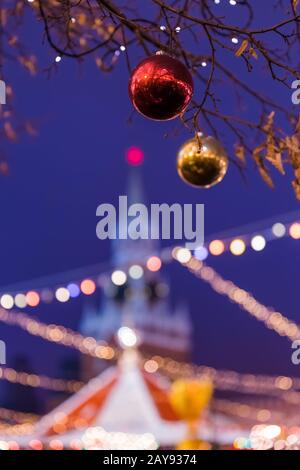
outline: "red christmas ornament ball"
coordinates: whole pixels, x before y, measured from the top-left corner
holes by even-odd
[[[155,120],[170,120],[175,118],[182,114],[188,105],[193,95],[193,80],[191,75],[185,65],[178,60],[166,54],[157,54],[142,61],[133,72],[129,82],[129,92],[130,98],[136,110],[146,117]]]

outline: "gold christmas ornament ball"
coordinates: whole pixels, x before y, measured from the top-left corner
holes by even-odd
[[[224,149],[220,142],[211,136],[204,137],[200,136],[198,141],[197,137],[191,139],[185,142],[178,152],[177,161],[177,168],[180,178],[186,183],[195,187],[202,188],[209,188],[221,182],[226,174],[228,167],[228,158]]]

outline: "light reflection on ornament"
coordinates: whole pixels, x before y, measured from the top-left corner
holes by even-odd
[[[199,141],[196,137],[185,142],[178,152],[177,161],[177,170],[180,177],[184,182],[192,186],[200,188],[209,188],[221,182],[226,174],[228,167],[228,159],[225,151],[221,144],[214,138],[210,136],[206,137],[199,136]]]

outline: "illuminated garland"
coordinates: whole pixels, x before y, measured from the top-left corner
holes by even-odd
[[[228,414],[237,418],[254,421],[263,423],[272,422],[281,422],[283,418],[284,413],[274,410],[267,408],[258,408],[246,403],[242,403],[228,400],[224,399],[214,399],[212,402],[211,409],[216,412],[221,413]],[[295,415],[292,416],[295,418]]]
[[[5,408],[0,408],[0,419],[6,421],[12,421],[19,424],[31,422],[37,422],[40,417],[41,416],[31,413],[22,412]]]
[[[67,346],[94,357],[105,360],[111,360],[115,358],[115,350],[104,342],[99,342],[94,338],[90,337],[86,337],[70,329],[64,327],[60,325],[52,324],[49,325],[41,322],[23,313],[18,313],[10,312],[0,308],[0,321],[9,325],[17,326],[29,333],[29,334],[40,337],[50,342]]]
[[[195,257],[201,261],[203,261],[210,255],[215,256],[219,256],[229,251],[233,256],[240,256],[244,254],[247,248],[250,248],[255,251],[259,252],[264,250],[268,242],[280,239],[284,237],[289,237],[295,240],[300,240],[300,225],[299,221],[294,221],[290,223],[285,223],[279,222],[275,223],[270,227],[260,230],[255,230],[250,233],[243,233],[242,228],[239,236],[228,236],[224,238],[217,238],[219,237],[210,238],[208,242],[194,252]]]
[[[274,396],[279,398],[292,405],[300,404],[300,393],[296,391],[300,386],[300,378],[284,376],[272,376],[264,375],[244,374],[233,371],[223,370],[218,370],[212,367],[205,366],[182,362],[177,361],[173,359],[156,355],[144,361],[144,369],[148,372],[154,373],[160,371],[172,379],[187,377],[193,378],[207,376],[212,380],[216,389],[224,391],[231,391],[249,394]]]
[[[223,390],[235,390],[244,393],[250,392],[260,394],[269,393],[273,390],[289,392],[289,394],[285,394],[285,400],[292,402],[300,402],[299,398],[300,394],[292,390],[300,388],[300,378],[295,378],[283,376],[271,377],[273,376],[255,376],[251,374],[242,374],[232,371],[219,371],[214,368],[187,363],[178,362],[170,358],[158,356],[154,356],[150,359],[145,359],[144,367],[147,372],[155,372],[160,369],[168,375],[172,377],[184,376],[209,375],[215,383],[216,387]],[[77,345],[76,349],[85,354],[102,359],[110,360],[115,359],[118,355],[118,351],[109,346],[99,345],[95,339],[90,337],[85,337],[71,330],[66,330],[65,327],[58,325],[46,325],[31,318],[25,314],[8,312],[0,308],[0,321],[5,323],[19,326],[30,334],[41,337],[52,342],[74,348]],[[8,375],[14,381],[16,370]],[[47,388],[49,382],[43,381],[43,387]],[[26,385],[26,374],[24,379],[23,375],[23,385]],[[60,387],[64,381],[58,379]],[[82,384],[77,382],[78,389]],[[5,379],[6,375],[1,378]]]
[[[73,380],[56,379],[47,377],[48,376],[27,373],[25,372],[19,372],[12,368],[0,367],[0,380],[5,380],[11,383],[19,384],[35,388],[43,388],[54,391],[63,392],[74,393],[78,391],[84,384],[81,382]]]
[[[34,308],[43,303],[50,303],[54,301],[61,303],[67,302],[82,295],[89,296],[94,294],[98,288],[102,288],[110,281],[118,287],[126,283],[128,276],[135,280],[144,275],[144,269],[154,272],[160,269],[163,261],[171,261],[167,256],[166,260],[164,253],[172,251],[169,249],[143,260],[138,264],[114,271],[107,265],[88,266],[83,268],[35,280],[30,284],[40,285],[42,282],[57,287],[33,288],[29,290],[14,288],[4,288],[0,294],[0,307],[10,310],[15,307],[22,309],[27,307]],[[203,262],[209,255],[218,256],[230,251],[234,256],[239,256],[245,253],[247,247],[251,247],[254,251],[262,251],[268,242],[286,237],[296,240],[300,239],[300,217],[298,212],[281,216],[281,222],[264,221],[262,230],[257,228],[260,224],[252,224],[250,228],[246,227],[237,228],[230,230],[230,235],[209,237],[207,243],[194,251],[194,257]],[[66,278],[65,283],[57,283],[58,278]],[[90,276],[91,272],[97,272],[97,276]]]
[[[24,423],[20,424],[10,425],[6,423],[1,423],[0,421],[0,435],[12,437],[23,436],[32,434],[34,430],[34,424],[30,423]],[[13,447],[11,450],[19,450],[19,447],[17,443],[15,443],[18,447],[14,449]],[[6,449],[1,446],[0,445],[0,450],[4,450]]]
[[[255,299],[252,294],[240,288],[232,282],[221,277],[213,268],[209,267],[202,262],[198,260],[185,248],[177,248],[173,250],[173,256],[176,260],[187,268],[197,277],[209,284],[212,289],[219,294],[225,296],[231,301],[238,305],[259,321],[265,324],[266,327],[274,331],[281,336],[285,337],[292,341],[300,339],[300,328],[295,322],[291,321],[282,314],[267,307]]]

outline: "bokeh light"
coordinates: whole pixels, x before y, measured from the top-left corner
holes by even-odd
[[[67,288],[61,287],[57,289],[55,293],[55,296],[58,301],[63,303],[68,301],[70,297],[70,294]]]
[[[189,250],[186,248],[178,248],[175,253],[175,257],[179,263],[184,264],[188,263],[190,260],[192,256],[190,250]]]
[[[14,301],[15,305],[19,308],[25,308],[27,304],[26,300],[26,296],[23,294],[20,293],[16,295]]]
[[[159,271],[162,265],[162,263],[159,257],[155,256],[151,256],[147,261],[147,263],[146,265],[148,270],[154,272],[155,272]]]
[[[69,283],[71,284],[68,284],[67,288],[69,292],[71,298],[75,298],[79,296],[80,294],[80,289],[78,285],[74,283]]]
[[[203,261],[208,257],[209,253],[206,247],[202,246],[199,246],[194,252],[194,254],[195,258],[201,261]]]
[[[145,362],[144,367],[145,371],[149,373],[155,373],[158,369],[159,367],[157,361],[150,359]]]
[[[241,239],[236,239],[232,241],[230,245],[230,250],[233,255],[238,256],[242,255],[245,252],[246,248],[245,242]]]
[[[111,278],[112,282],[117,286],[121,286],[125,284],[127,280],[127,277],[124,271],[120,270],[117,270],[112,273]]]
[[[142,164],[144,160],[144,154],[142,150],[138,147],[130,147],[127,151],[126,155],[126,159],[129,164],[133,166],[137,166]]]
[[[140,279],[143,275],[144,271],[142,267],[139,265],[132,265],[129,269],[129,274],[132,279]]]
[[[284,224],[280,223],[275,223],[272,227],[272,231],[273,235],[279,238],[283,237],[286,233],[286,228]]]
[[[209,250],[212,255],[217,256],[221,255],[225,250],[225,246],[222,240],[214,240],[210,242],[209,246]]]
[[[13,308],[14,304],[14,300],[12,296],[8,294],[5,294],[1,296],[0,303],[2,307],[6,309],[10,309]]]
[[[290,236],[294,239],[300,239],[300,223],[296,222],[298,223],[294,223],[290,226],[289,231]]]
[[[261,251],[265,248],[266,244],[266,241],[264,237],[260,235],[257,235],[253,237],[251,241],[251,247],[256,251]]]
[[[137,342],[137,336],[135,332],[135,331],[128,327],[124,326],[120,328],[119,329],[117,333],[117,334],[119,342],[122,347],[129,348],[136,346]]]
[[[91,295],[95,292],[96,288],[96,285],[94,281],[90,279],[86,279],[82,281],[80,285],[80,288],[83,294],[87,295]]]
[[[43,450],[43,445],[41,441],[37,439],[34,439],[29,442],[29,446],[34,450]]]
[[[40,294],[40,297],[42,301],[46,303],[50,303],[52,302],[54,298],[54,294],[52,290],[48,289],[43,289]]]
[[[35,291],[28,291],[26,295],[26,302],[28,306],[32,307],[36,307],[40,302],[40,298],[39,294]]]

